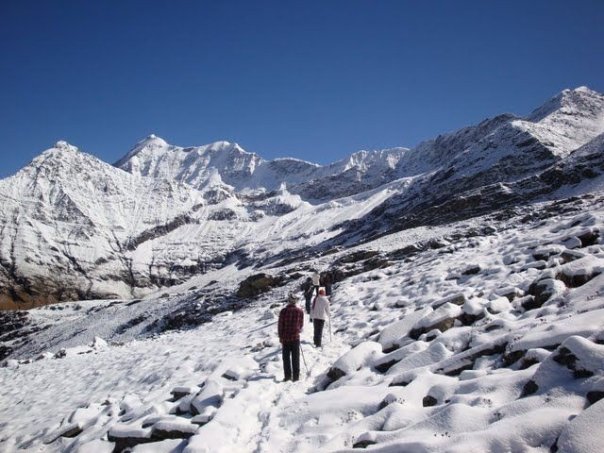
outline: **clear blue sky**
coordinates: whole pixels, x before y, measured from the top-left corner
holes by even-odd
[[[416,145],[420,141],[503,112],[525,114],[564,88],[585,85],[604,92],[604,0],[413,1],[391,0],[251,1],[176,1],[134,0],[64,1],[0,0],[0,178],[13,173],[62,138],[112,164],[140,139],[153,132],[176,145],[199,145],[222,139],[236,142],[266,158],[293,156],[321,163],[334,161],[357,150]]]

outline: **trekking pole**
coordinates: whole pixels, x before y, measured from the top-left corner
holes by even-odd
[[[307,373],[307,376],[311,375],[307,365],[303,351],[301,343],[300,344],[300,350],[303,360]]]
[[[331,321],[331,317],[329,317],[329,328],[330,340],[330,344],[332,340],[332,330]]]

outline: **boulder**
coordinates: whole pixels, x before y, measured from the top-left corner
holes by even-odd
[[[79,435],[83,430],[82,426],[78,423],[69,423],[62,426],[58,429],[54,431],[44,438],[43,441],[44,444],[49,444],[55,441],[61,437],[73,438]]]
[[[370,341],[361,343],[338,359],[330,369],[326,375],[333,381],[337,380],[344,376],[352,373],[367,365],[371,364],[381,353],[382,348],[379,343]]]
[[[428,395],[423,398],[422,403],[423,407],[430,407],[434,406],[439,402],[433,396],[429,395]]]
[[[236,295],[240,298],[254,298],[263,293],[267,292],[272,288],[280,286],[283,284],[283,278],[279,277],[274,277],[265,273],[261,273],[250,276],[240,283],[240,285]]]
[[[115,443],[114,451],[121,452],[127,449],[130,449],[137,445],[152,442],[151,435],[151,431],[147,429],[136,428],[131,426],[118,424],[111,427],[107,435],[108,440]]]
[[[199,426],[191,423],[187,420],[181,421],[160,421],[153,425],[151,432],[151,438],[154,440],[177,439],[184,439],[193,436],[199,428]]]
[[[604,420],[604,400],[601,400],[586,409],[568,423],[562,431],[558,439],[557,445],[560,452],[598,452],[602,451],[602,439],[604,439],[604,425],[601,420]]]
[[[535,281],[531,284],[528,290],[528,294],[533,296],[533,300],[531,302],[531,307],[536,308],[540,307],[549,299],[554,296],[562,293],[566,288],[563,282],[550,278],[546,278]],[[526,305],[524,309],[528,309]]]
[[[196,386],[180,386],[172,389],[170,393],[171,393],[173,402],[174,401],[176,401],[188,395],[198,393],[200,389]]]
[[[495,294],[499,296],[507,298],[511,303],[515,298],[524,296],[524,292],[519,288],[512,286],[507,286],[509,287],[498,288],[500,289],[495,290]]]
[[[437,329],[443,332],[453,327],[456,319],[461,316],[463,312],[460,306],[447,302],[436,310],[428,314],[417,322],[409,334],[409,336],[414,339],[418,339],[422,334],[432,330]]]
[[[588,257],[581,258],[560,266],[555,277],[566,284],[566,286],[573,288],[581,286],[600,274],[601,274],[604,269],[604,260],[601,259],[594,256],[586,256]]]
[[[204,408],[211,406],[217,408],[221,406],[223,399],[224,390],[221,384],[213,379],[208,379],[205,383],[202,389],[191,402],[191,409],[194,414],[195,415],[203,413]]]

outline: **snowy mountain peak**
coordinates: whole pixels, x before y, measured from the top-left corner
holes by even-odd
[[[78,148],[73,145],[69,144],[68,142],[63,140],[58,140],[55,144],[53,148],[55,149],[62,150],[67,150],[78,151]]]
[[[72,145],[65,141],[61,140],[56,142],[53,147],[47,149],[42,153],[33,159],[30,165],[36,167],[42,165],[56,165],[57,163],[70,162],[75,158],[79,158],[81,155],[86,155],[80,151],[78,147]]]
[[[556,113],[566,115],[580,114],[584,115],[592,113],[601,116],[604,109],[604,95],[592,90],[584,85],[575,89],[565,89],[532,112],[527,119],[534,122],[539,122]]]
[[[142,153],[149,152],[157,152],[158,150],[162,152],[170,148],[170,145],[163,139],[159,137],[154,134],[150,134],[150,135],[141,140],[122,158],[115,163],[114,166],[121,167],[134,157]]]
[[[168,143],[163,139],[154,134],[151,134],[145,138],[137,143],[136,147],[153,146],[168,146]]]

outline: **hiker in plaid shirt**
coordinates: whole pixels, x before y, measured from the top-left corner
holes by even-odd
[[[278,330],[279,339],[282,345],[282,355],[284,371],[284,381],[292,380],[296,382],[299,378],[300,364],[300,332],[302,331],[304,319],[304,311],[296,305],[298,300],[294,294],[289,294],[287,302],[287,306],[279,313]]]

